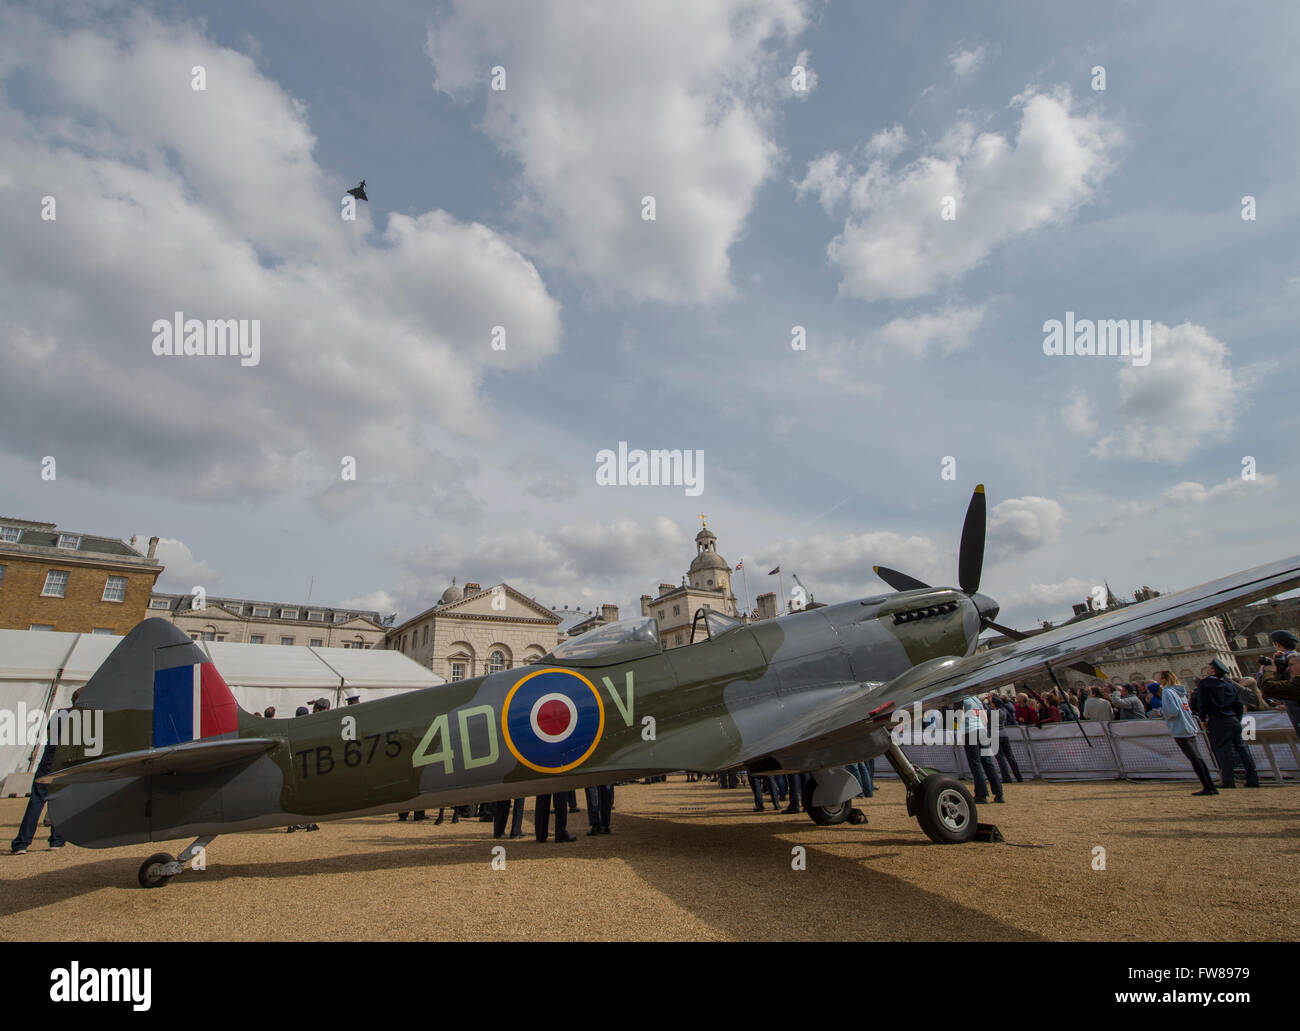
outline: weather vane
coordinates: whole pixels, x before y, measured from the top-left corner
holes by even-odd
[[[705,520],[706,519],[705,514],[701,513],[700,512],[699,517],[702,523],[702,528],[707,529],[707,524]]]

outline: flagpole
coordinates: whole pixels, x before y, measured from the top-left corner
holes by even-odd
[[[778,565],[778,577],[780,586],[781,596],[786,607],[784,611],[788,611],[788,603],[784,589],[783,582],[783,574]],[[782,610],[778,610],[779,613]]]
[[[742,573],[742,579],[744,584],[745,600],[745,616],[747,620],[750,615],[750,609],[747,582],[747,571],[744,566],[742,558],[740,565]]]

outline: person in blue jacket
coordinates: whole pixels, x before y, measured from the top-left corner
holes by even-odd
[[[1217,795],[1208,767],[1199,754],[1197,739],[1200,727],[1192,710],[1184,687],[1177,680],[1172,671],[1165,670],[1158,673],[1162,702],[1160,711],[1166,721],[1166,725],[1176,744],[1191,763],[1203,789],[1193,794],[1199,796]]]

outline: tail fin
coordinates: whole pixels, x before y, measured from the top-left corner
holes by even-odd
[[[81,691],[75,706],[80,709],[100,710],[104,713],[103,756],[162,747],[237,732],[240,711],[231,691],[203,650],[175,625],[160,619],[146,619],[133,628],[113,651]],[[76,761],[76,756],[66,755],[63,765]]]
[[[238,737],[242,714],[230,690],[202,649],[170,622],[149,618],[133,627],[75,698],[73,715],[81,714],[80,725],[99,723],[93,749],[84,738],[58,745],[47,768],[44,757],[38,777],[51,786],[50,818],[65,838],[84,847],[104,847],[151,840],[157,827],[161,833],[190,821],[195,804],[220,807],[219,793],[201,793],[198,804],[182,792],[156,792],[157,775],[200,772],[235,763],[248,762],[277,744],[272,738]]]

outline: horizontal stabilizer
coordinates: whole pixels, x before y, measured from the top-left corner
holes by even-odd
[[[252,759],[272,749],[278,742],[273,738],[239,738],[233,739],[205,739],[182,742],[164,747],[139,750],[93,759],[65,767],[39,779],[40,783],[58,785],[130,777],[199,772]]]

